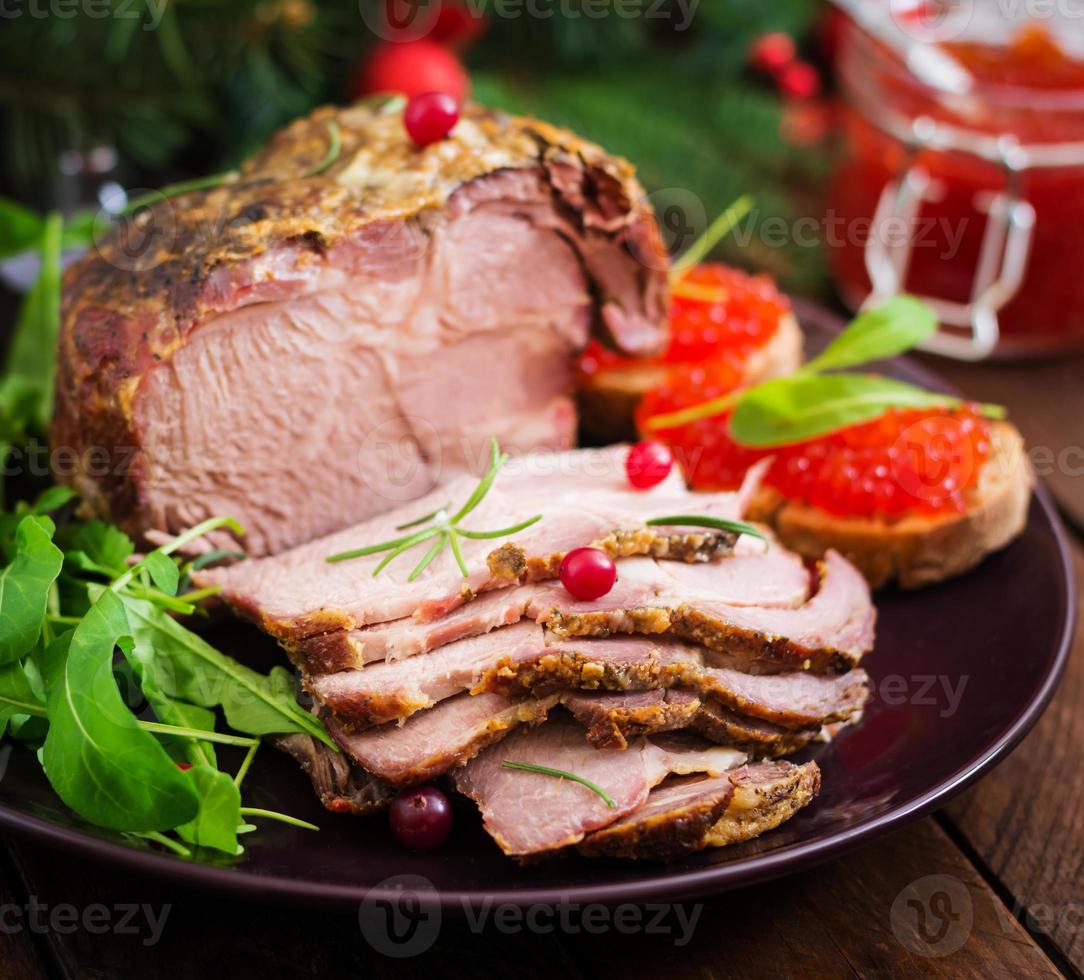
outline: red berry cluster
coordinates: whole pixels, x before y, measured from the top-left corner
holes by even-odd
[[[773,79],[780,93],[789,100],[802,101],[814,98],[820,94],[821,88],[820,74],[814,65],[799,58],[796,42],[792,36],[784,32],[772,32],[761,35],[750,46],[748,60],[751,68],[757,72]]]

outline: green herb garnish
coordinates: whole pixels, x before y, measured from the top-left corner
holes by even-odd
[[[769,448],[798,443],[878,418],[891,408],[958,408],[962,399],[937,393],[903,382],[873,374],[831,374],[825,373],[897,356],[918,345],[937,330],[937,318],[928,304],[909,296],[900,296],[861,314],[819,355],[785,378],[773,379],[702,404],[649,419],[646,427],[653,430],[671,429],[733,410],[729,425],[731,435],[738,443],[755,448]],[[984,414],[992,418],[1004,418],[1005,408],[995,405],[983,405]]]
[[[749,214],[754,205],[754,199],[748,195],[744,195],[722,212],[679,258],[672,263],[669,273],[671,281],[678,280],[693,267],[701,262],[728,233],[734,229],[741,220]]]
[[[321,161],[301,174],[302,179],[318,175],[324,172],[333,164],[340,154],[341,150],[341,136],[338,124],[334,121],[328,121],[326,124],[329,142],[327,152]]]
[[[644,522],[647,526],[690,526],[701,527],[729,532],[738,535],[746,535],[767,542],[767,537],[763,532],[753,525],[742,521],[703,515],[676,515],[649,519]]]
[[[238,171],[230,170],[174,183],[132,199],[126,204],[121,213],[129,214],[143,207],[152,205],[164,199],[171,199],[189,193],[201,190],[212,189],[235,180],[238,176]]]
[[[529,763],[512,761],[503,761],[503,767],[509,769],[529,772],[561,779],[566,779],[584,786],[602,798],[608,807],[615,808],[616,804],[614,800],[594,782],[576,774],[558,769]]]
[[[250,828],[246,818],[259,817],[309,826],[287,815],[242,807],[239,787],[263,735],[302,733],[332,744],[319,722],[297,703],[292,675],[281,666],[264,675],[221,654],[176,618],[175,611],[192,611],[194,600],[209,590],[178,595],[183,570],[175,552],[217,527],[242,530],[226,517],[205,521],[130,565],[133,544],[119,529],[99,521],[66,523],[59,534],[47,511],[62,507],[73,497],[70,491],[52,486],[31,503],[21,502],[0,517],[0,596],[0,731],[38,751],[47,777],[62,801],[89,822],[150,840],[185,857],[197,854],[188,845],[240,855],[237,835]],[[236,774],[218,768],[216,745],[249,750]],[[136,717],[130,705],[145,701],[153,717]],[[219,709],[233,732],[216,731]]]
[[[450,515],[450,505],[398,526],[396,530],[414,528],[433,520],[431,525],[399,538],[329,556],[326,560],[332,563],[385,552],[389,552],[371,573],[375,577],[396,558],[416,546],[430,540],[435,541],[407,578],[409,582],[414,582],[442,552],[445,546],[449,546],[463,577],[469,577],[469,571],[461,551],[460,538],[479,540],[495,539],[516,533],[538,522],[542,518],[541,514],[507,527],[489,531],[475,531],[459,527],[459,522],[475,510],[488,493],[496,477],[510,456],[501,453],[496,438],[490,437],[491,459],[489,468],[463,506]]]

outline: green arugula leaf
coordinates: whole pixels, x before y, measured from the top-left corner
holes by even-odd
[[[44,228],[44,221],[38,214],[9,199],[0,198],[0,260],[37,247],[41,240]]]
[[[183,840],[194,845],[213,848],[232,855],[240,853],[237,837],[238,827],[242,824],[240,791],[229,774],[209,765],[195,765],[185,775],[191,780],[199,796],[199,811],[193,820],[177,827],[176,831]]]
[[[159,551],[153,551],[147,555],[143,563],[144,568],[157,588],[168,595],[175,596],[180,578],[180,571],[176,562],[167,555]]]
[[[0,572],[0,664],[7,664],[22,658],[33,649],[39,638],[47,610],[49,592],[63,565],[63,555],[53,542],[54,525],[49,518],[32,516],[23,517],[16,530],[14,560]]]
[[[114,649],[132,635],[123,603],[113,591],[103,590],[77,627],[56,639],[45,652],[43,671],[50,728],[42,752],[43,767],[55,791],[70,808],[97,825],[118,830],[141,832],[170,829],[197,817],[200,795],[152,734],[143,731],[121,698],[112,669]]]
[[[34,687],[21,662],[12,662],[0,668],[0,736],[4,735],[13,716],[24,715],[36,716],[45,714],[45,706]]]
[[[69,561],[76,567],[86,570],[105,569],[117,577],[126,570],[128,560],[134,552],[134,545],[130,538],[115,526],[98,520],[92,520],[78,525],[58,536],[61,545]]]
[[[166,697],[178,699],[208,708],[221,707],[230,726],[237,731],[252,735],[300,732],[310,734],[329,745],[334,746],[322,725],[297,703],[292,674],[279,665],[263,675],[222,654],[149,601],[122,594],[135,644],[130,656],[134,658],[143,677]]]
[[[216,717],[212,710],[170,698],[154,688],[149,680],[145,680],[138,667],[134,667],[140,680],[141,686],[158,719],[165,724],[207,732],[215,732]],[[173,743],[180,747],[181,758],[194,766],[201,765],[217,768],[217,758],[214,745],[207,741],[190,737],[178,737],[164,739],[168,751]]]
[[[70,487],[62,485],[56,485],[48,488],[39,495],[32,507],[33,514],[48,514],[58,510],[77,496],[76,492]]]
[[[901,294],[875,308],[860,313],[824,351],[801,368],[800,373],[814,373],[863,365],[874,361],[892,358],[912,349],[935,333],[938,326],[937,317],[930,306],[917,298]]]
[[[956,407],[961,400],[901,382],[873,375],[840,374],[796,376],[768,381],[747,391],[730,418],[730,433],[735,440],[750,447],[765,448],[798,443],[879,417],[892,408]]]
[[[42,268],[38,278],[26,296],[20,309],[4,373],[34,392],[33,407],[29,420],[44,430],[52,414],[53,382],[55,367],[55,353],[59,335],[61,280],[60,253],[63,222],[59,214],[52,213],[45,221],[41,237]]]

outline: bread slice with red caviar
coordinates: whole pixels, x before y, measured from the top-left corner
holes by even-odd
[[[1034,480],[1021,434],[1008,422],[993,422],[990,429],[990,450],[975,485],[969,490],[967,511],[933,515],[909,514],[893,518],[837,516],[803,502],[787,499],[772,487],[762,486],[753,500],[747,517],[771,526],[785,545],[809,559],[820,557],[828,548],[838,550],[860,569],[874,589],[895,581],[903,588],[915,588],[935,583],[970,570],[988,555],[1005,547],[1024,530]]]
[[[629,360],[619,365],[601,370],[582,381],[578,393],[581,418],[585,433],[591,440],[605,443],[631,441],[637,438],[634,419],[636,408],[643,396],[665,381],[668,365],[655,361],[640,363]],[[741,364],[743,383],[750,384],[793,373],[803,362],[803,336],[794,314],[788,313],[781,319],[777,328],[764,346],[751,351]]]

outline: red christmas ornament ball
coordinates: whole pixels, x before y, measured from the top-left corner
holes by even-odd
[[[378,45],[361,67],[354,89],[356,97],[385,92],[396,92],[411,97],[431,92],[445,92],[460,104],[469,94],[469,76],[456,55],[440,44],[426,39],[405,42],[384,42]]]
[[[788,99],[801,101],[815,98],[821,92],[821,81],[820,76],[816,68],[808,62],[799,61],[785,67],[777,76],[777,84],[782,95]]]
[[[780,31],[763,34],[754,41],[749,50],[749,64],[754,70],[771,75],[775,75],[794,62],[797,56],[797,47],[794,38],[789,34]]]

